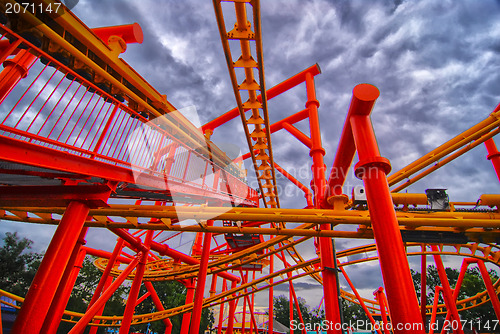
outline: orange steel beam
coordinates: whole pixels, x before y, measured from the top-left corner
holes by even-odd
[[[265,207],[279,207],[279,199],[277,191],[272,147],[270,133],[264,73],[260,19],[260,2],[256,0],[251,2],[253,22],[247,21],[247,3],[238,1],[234,2],[236,17],[235,29],[227,32],[220,0],[214,0],[213,2],[221,39],[234,92],[255,171],[263,201]],[[229,40],[239,40],[241,55],[237,61],[233,62]],[[243,68],[245,80],[239,84],[235,68]],[[255,41],[255,53],[258,61],[253,60],[250,41]],[[241,91],[248,91],[248,100],[243,102]],[[247,119],[244,109],[252,109],[252,115]],[[259,82],[255,80],[253,69],[257,70]],[[261,102],[257,98],[257,90],[261,92]],[[258,155],[254,155],[254,150],[258,150]]]
[[[77,243],[80,234],[89,211],[89,207],[85,203],[73,201],[69,204],[61,221],[53,237],[37,272],[29,289],[22,307],[12,328],[13,333],[37,333],[41,330],[43,323],[62,277],[66,266],[70,259],[71,253]]]
[[[315,64],[278,84],[267,90],[266,93],[267,101],[306,81],[306,74],[309,73],[314,76],[315,76],[321,73],[321,71],[318,64]],[[218,127],[239,116],[240,115],[238,107],[236,107],[202,126],[202,130],[204,133],[208,130],[212,131]],[[307,117],[307,109],[301,112],[301,116]],[[291,124],[296,123],[291,118],[285,121]],[[272,126],[279,126],[274,124],[270,126],[271,132],[277,131]],[[257,96],[257,101],[262,101],[262,96],[261,95]],[[251,109],[245,109],[246,112]]]

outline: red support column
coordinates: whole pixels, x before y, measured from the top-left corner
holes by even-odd
[[[226,334],[233,334],[234,322],[235,313],[236,309],[236,300],[234,299],[230,301],[229,302],[229,310],[228,323],[227,327]],[[236,281],[232,281],[231,288],[232,289],[234,289],[235,288],[237,284]]]
[[[374,295],[379,304],[381,315],[382,324],[384,333],[386,334],[390,334],[387,315],[385,302],[385,298],[382,287],[379,287],[374,293]]]
[[[185,304],[189,304],[193,302],[194,294],[194,279],[190,279],[185,282],[182,283],[186,286],[187,291]],[[191,312],[187,312],[183,314],[183,317],[181,329],[181,334],[189,334],[189,330],[191,318]]]
[[[26,50],[22,50],[12,59],[8,59],[3,63],[4,69],[0,74],[0,105],[6,97],[14,88],[21,79],[26,77],[30,68],[38,58]]]
[[[371,218],[372,226],[380,261],[381,268],[392,320],[396,333],[425,333],[418,303],[399,227],[386,176],[390,170],[390,165],[388,160],[380,156],[376,140],[369,115],[374,104],[379,95],[378,89],[372,85],[362,84],[354,87],[351,105],[352,115],[350,119],[351,128],[359,158],[359,162],[355,168],[356,176],[362,179],[366,190],[368,206]],[[398,330],[398,326],[404,327],[409,325],[413,328]]]
[[[76,334],[82,332],[91,320],[96,314],[104,305],[106,302],[131,273],[137,265],[140,260],[136,257],[115,280],[103,293],[90,309],[86,311],[85,315],[78,321],[68,334]]]
[[[139,294],[143,276],[145,271],[145,267],[148,260],[148,256],[149,252],[147,251],[142,251],[132,284],[130,289],[129,294],[124,312],[122,323],[119,333],[122,334],[128,334],[130,329],[132,319],[137,302],[137,299]],[[149,230],[146,235],[144,245],[149,249],[154,231],[153,230]]]
[[[269,307],[268,315],[269,313],[268,327],[268,331],[269,333],[273,333],[273,329],[274,309],[274,292],[273,287],[272,285],[269,289],[269,302],[268,309]],[[272,274],[274,269],[274,257],[272,254],[270,257],[270,261],[269,266],[270,274]],[[273,283],[273,279],[271,276],[270,280],[269,280],[271,284]]]
[[[80,234],[89,211],[89,207],[85,203],[73,201],[68,206],[53,237],[27,294],[25,300],[12,329],[12,333],[35,334],[40,333],[44,320],[47,315],[52,301],[71,255]]]
[[[222,334],[222,328],[223,322],[224,316],[223,318],[224,312],[224,303],[223,301],[220,305],[219,317],[217,334]],[[224,277],[223,281],[222,292],[225,292],[227,289],[227,281]]]
[[[500,320],[500,302],[495,289],[493,286],[492,282],[486,267],[484,263],[484,261],[478,261],[477,263],[484,281],[487,291],[492,303],[493,308],[495,312],[497,319]]]
[[[426,283],[427,272],[426,255],[422,253],[421,260],[421,300],[420,305],[422,320],[425,327],[426,319],[426,308],[427,300],[426,291],[426,287],[427,281]],[[425,252],[426,248],[425,244],[422,247],[422,251]]]
[[[85,244],[85,238],[88,228],[84,227],[78,239],[78,241],[71,255],[55,296],[53,300],[46,318],[42,327],[41,333],[54,333],[56,332],[63,315],[66,306],[69,300],[71,293],[85,257],[86,253],[82,246]]]
[[[190,329],[190,333],[198,333],[200,325],[202,312],[203,301],[208,265],[210,252],[212,233],[207,233],[207,231],[204,235],[202,252],[200,261],[200,265],[197,278],[197,282],[194,300]],[[213,219],[206,222],[208,226],[213,226]]]
[[[463,334],[462,326],[454,298],[453,297],[453,293],[450,287],[448,278],[446,274],[444,266],[440,254],[435,254],[433,255],[438,273],[442,286],[443,294],[446,307],[451,316],[453,322],[457,322],[457,326],[453,323],[453,328],[458,327],[457,332],[460,334]],[[437,245],[432,245],[431,248],[433,252],[439,252]]]
[[[500,181],[500,153],[497,148],[493,138],[487,139],[484,143],[487,149],[488,153],[487,159],[491,161],[493,165],[498,178]]]
[[[310,130],[312,145],[310,152],[313,162],[312,168],[313,176],[312,182],[314,195],[314,202],[315,208],[321,208],[326,187],[325,171],[326,167],[324,163],[324,159],[325,151],[322,146],[320,126],[318,112],[319,103],[316,98],[314,79],[311,74],[306,74],[307,101],[306,106],[309,110],[309,114]],[[334,250],[331,238],[319,237],[323,283],[323,287],[325,299],[325,316],[327,321],[331,324],[336,324],[341,322],[340,315],[339,301],[337,289],[337,278],[335,270],[336,265],[333,254]],[[341,326],[328,326],[327,334],[342,334]],[[321,224],[320,230],[331,230],[329,224]]]
[[[442,287],[438,286],[435,288],[434,297],[433,306],[432,310],[430,323],[429,334],[433,334],[434,332],[437,328],[435,328],[437,313],[437,309],[439,302],[439,295],[442,290]]]

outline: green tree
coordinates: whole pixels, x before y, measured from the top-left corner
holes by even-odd
[[[361,305],[355,303],[345,299],[342,299],[342,314],[344,322],[363,320],[369,320]]]
[[[3,247],[0,248],[0,288],[17,295],[25,296],[34,277],[41,261],[43,255],[36,253],[28,252],[34,241],[24,238],[20,239],[16,232],[14,233],[7,232],[3,240]]]
[[[290,310],[289,299],[282,295],[273,298],[274,312],[274,318],[279,322],[288,327],[290,323]],[[304,323],[311,323],[311,315],[310,307],[306,303],[305,299],[301,297],[297,298],[299,306]],[[293,308],[293,319],[299,321],[299,316],[295,302]]]

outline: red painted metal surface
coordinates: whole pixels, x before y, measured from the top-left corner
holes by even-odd
[[[388,304],[391,311],[391,319],[395,329],[395,333],[424,333],[423,328],[419,330],[415,326],[410,330],[397,330],[398,326],[404,326],[404,324],[423,324],[408,263],[387,181],[386,175],[390,170],[390,166],[387,160],[381,157],[378,148],[369,115],[374,104],[379,95],[378,89],[372,85],[363,84],[355,87],[348,118],[350,129],[344,128],[344,133],[349,129],[354,140],[360,162],[356,166],[356,175],[363,180],[365,186],[369,210],[372,217],[372,227],[379,256],[381,269],[385,286],[390,287],[387,291]],[[349,159],[340,159],[345,163],[352,158],[349,151],[351,144],[348,139],[347,145]],[[343,183],[342,178],[335,178],[334,187]],[[339,164],[338,168],[344,169],[349,166]],[[346,148],[341,146],[339,152]]]

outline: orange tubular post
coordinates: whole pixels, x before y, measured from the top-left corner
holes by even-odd
[[[183,282],[187,290],[185,304],[189,304],[193,302],[194,294],[194,279],[190,279]],[[181,328],[181,334],[189,334],[189,330],[191,318],[191,312],[187,312],[183,314],[183,318]]]
[[[392,322],[396,333],[424,333],[423,324],[417,299],[403,243],[386,176],[390,170],[389,160],[381,158],[369,115],[379,94],[378,89],[372,85],[362,84],[354,87],[353,96],[349,112],[350,116],[349,121],[351,125],[352,133],[358,153],[359,161],[355,168],[356,176],[363,180],[366,191],[368,207],[371,217],[373,231],[379,256],[381,269],[386,290]],[[407,331],[408,323],[412,327]],[[346,147],[340,147],[340,151]]]
[[[72,292],[75,283],[86,255],[86,251],[82,248],[85,243],[85,237],[89,227],[84,227],[81,232],[76,245],[73,251],[60,283],[42,327],[41,333],[54,333],[56,332],[63,315],[64,311]]]
[[[82,332],[91,320],[96,314],[104,305],[107,301],[117,289],[133,271],[137,265],[139,260],[136,256],[132,261],[123,271],[103,293],[99,298],[94,304],[77,323],[71,330],[68,334],[76,334]]]
[[[421,300],[420,305],[422,320],[425,326],[426,320],[426,306],[427,302],[426,289],[427,267],[427,259],[425,254],[424,253],[421,257]],[[425,251],[425,245],[422,246],[422,251]]]
[[[147,250],[141,252],[141,254],[135,275],[129,293],[126,306],[124,312],[122,323],[119,333],[122,334],[128,334],[130,329],[131,323],[141,286],[146,264],[148,259],[149,249],[154,231],[151,230],[147,232],[144,244]]]
[[[382,324],[384,333],[386,334],[390,334],[386,309],[385,297],[383,291],[383,289],[384,288],[380,287],[373,293],[376,299],[379,303],[379,304],[381,315]]]
[[[39,333],[46,317],[52,301],[71,255],[71,251],[75,246],[82,230],[85,220],[89,212],[89,208],[85,203],[74,201],[69,203],[65,213],[62,218],[30,287],[22,307],[17,317],[12,329],[12,333]]]
[[[491,161],[494,167],[497,176],[500,181],[500,154],[492,137],[486,141],[484,143],[487,149],[488,153],[487,159]]]
[[[325,191],[325,166],[323,158],[326,153],[322,146],[318,112],[319,103],[316,98],[315,88],[313,76],[309,74],[306,77],[307,98],[306,107],[309,111],[310,131],[311,135],[312,147],[310,151],[310,155],[313,160],[312,170],[313,174],[313,181],[314,204],[315,208],[321,208]],[[325,314],[326,320],[333,324],[341,323],[338,293],[337,286],[336,264],[334,258],[334,250],[331,238],[321,237],[319,242],[320,248],[323,283],[323,288],[325,299]],[[342,333],[341,326],[329,326],[327,332],[330,334],[334,333],[338,334]],[[331,229],[329,224],[321,224],[320,229],[327,230]]]
[[[193,307],[191,320],[190,333],[198,333],[201,319],[203,302],[204,293],[209,259],[212,233],[205,232],[203,240],[203,247],[201,255],[200,265],[197,278],[197,282],[194,299],[194,303]],[[206,222],[208,226],[213,226],[213,219]]]
[[[229,310],[228,323],[226,331],[226,334],[233,334],[234,322],[236,307],[236,300],[234,299],[230,301],[229,302]],[[237,284],[236,281],[232,281],[231,285],[231,289],[237,288],[236,287]]]

